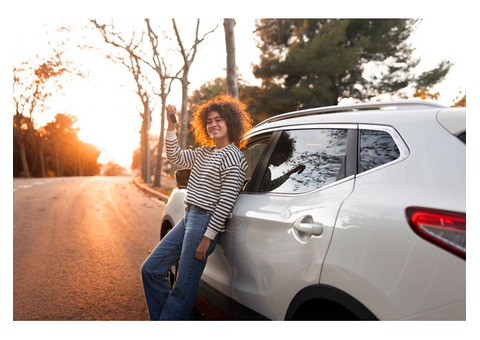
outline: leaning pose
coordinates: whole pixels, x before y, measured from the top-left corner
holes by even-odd
[[[241,140],[243,136],[251,127],[251,118],[245,110],[245,105],[230,96],[221,95],[203,104],[194,114],[192,125],[196,141],[203,146],[193,149],[181,150],[177,143],[174,124],[169,115],[176,112],[175,106],[167,105],[168,126],[165,141],[167,157],[170,162],[191,169],[187,190],[185,215],[171,231],[165,236],[142,265],[142,276],[146,298],[151,320],[188,320],[197,296],[199,281],[206,264],[208,256],[213,252],[219,236],[225,229],[226,219],[233,207],[244,181],[247,169],[247,162],[239,148],[243,147]],[[166,276],[169,268],[179,261],[177,280],[172,288]]]

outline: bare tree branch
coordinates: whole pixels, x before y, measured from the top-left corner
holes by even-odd
[[[105,42],[125,52],[128,56],[128,60],[122,56],[108,56],[116,62],[120,63],[125,66],[128,71],[132,74],[136,84],[136,93],[140,99],[143,107],[143,112],[139,112],[142,119],[141,138],[141,165],[142,177],[146,183],[150,183],[150,158],[149,135],[151,120],[151,99],[148,90],[144,87],[144,83],[148,83],[154,93],[153,87],[147,76],[142,72],[141,61],[151,67],[151,66],[141,55],[139,51],[145,35],[143,30],[137,42],[137,33],[135,30],[128,41],[122,37],[120,33],[116,32],[113,24],[108,26],[111,28],[107,30],[107,25],[101,25],[95,20],[90,20],[100,32]]]

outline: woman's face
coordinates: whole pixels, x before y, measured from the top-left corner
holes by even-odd
[[[228,130],[226,121],[222,118],[218,112],[213,111],[208,114],[206,128],[209,135],[215,142],[222,140],[226,138],[228,141]]]

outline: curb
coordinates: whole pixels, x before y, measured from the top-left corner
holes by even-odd
[[[137,176],[133,178],[133,183],[141,190],[148,195],[153,196],[162,201],[165,203],[167,202],[169,197],[168,196],[153,189],[152,189],[146,185],[138,182],[138,180],[136,180],[140,178],[140,176]]]

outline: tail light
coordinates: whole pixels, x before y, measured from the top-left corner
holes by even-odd
[[[466,214],[462,213],[451,212],[417,207],[410,207],[406,209],[408,221],[413,230],[421,237],[465,259],[466,259]]]

